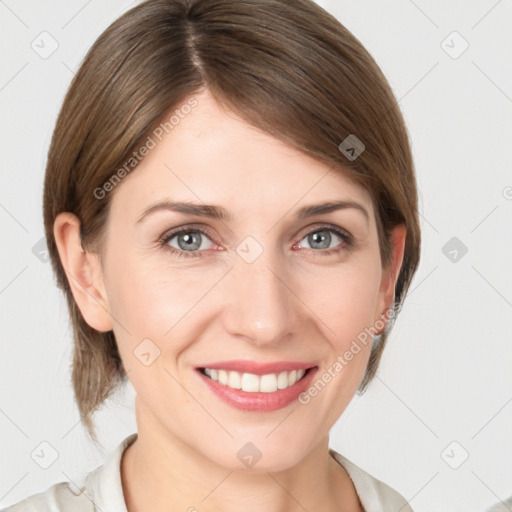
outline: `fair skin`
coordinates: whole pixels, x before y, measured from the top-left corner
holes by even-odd
[[[222,400],[207,387],[196,366],[209,362],[237,360],[313,362],[318,378],[343,354],[361,331],[375,324],[392,304],[394,287],[403,258],[405,228],[399,225],[392,234],[394,250],[390,269],[381,268],[375,213],[369,193],[342,173],[259,131],[218,106],[207,90],[194,96],[199,103],[114,190],[102,257],[81,250],[78,219],[68,212],[58,215],[54,228],[58,249],[75,299],[87,323],[101,332],[113,329],[126,372],[136,392],[137,441],[126,450],[120,469],[128,512],[176,510],[221,511],[363,511],[348,473],[328,455],[328,432],[353,397],[365,372],[370,350],[369,342],[306,406],[295,401],[273,412],[241,410]],[[220,206],[232,214],[229,221],[159,209],[136,222],[145,210],[162,199]],[[357,208],[345,208],[301,219],[294,216],[301,207],[342,200],[356,202],[366,210],[368,218]],[[187,258],[176,254],[186,252],[188,239],[179,234],[160,246],[157,239],[177,226],[187,226],[200,242]],[[263,252],[250,264],[235,251],[248,235],[257,241]],[[137,346],[147,338],[161,353],[148,367],[133,354]],[[244,467],[236,453],[250,441],[263,456],[252,468]],[[348,232],[355,242],[350,246],[334,232],[326,230],[326,222]],[[327,246],[315,244],[312,233],[329,237]]]

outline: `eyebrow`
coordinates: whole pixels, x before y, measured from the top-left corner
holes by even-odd
[[[163,210],[215,219],[215,220],[228,221],[232,220],[232,216],[227,210],[222,207],[213,205],[189,203],[190,202],[176,202],[165,200],[156,203],[145,209],[137,220],[137,224],[141,222],[151,214]],[[367,222],[369,222],[370,218],[369,214],[365,207],[358,203],[353,201],[331,201],[329,202],[306,206],[298,210],[296,214],[296,219],[300,220],[317,215],[324,214],[339,210],[351,208],[355,209],[364,214]]]

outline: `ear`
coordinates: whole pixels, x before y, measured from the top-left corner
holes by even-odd
[[[80,221],[77,216],[68,212],[63,212],[57,215],[54,224],[54,235],[61,262],[67,277],[74,299],[84,318],[89,326],[101,332],[111,331],[113,327],[109,308],[108,299],[104,285],[101,265],[98,254],[88,253],[83,249],[80,234]]]
[[[388,310],[392,308],[395,295],[395,288],[402,264],[404,254],[406,235],[406,229],[404,224],[400,224],[393,229],[390,236],[393,248],[389,266],[383,272],[378,297],[378,303],[377,305],[375,323],[379,320],[384,321],[386,326],[389,320]],[[384,331],[385,326],[381,331]]]

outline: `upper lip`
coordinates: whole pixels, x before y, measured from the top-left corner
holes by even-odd
[[[204,364],[196,368],[205,368],[221,370],[237,371],[241,373],[249,373],[257,375],[262,375],[303,369],[305,370],[314,367],[316,364],[309,362],[285,361],[279,361],[263,363],[253,361],[239,360],[230,360]]]

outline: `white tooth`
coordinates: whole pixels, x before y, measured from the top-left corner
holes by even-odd
[[[277,385],[278,389],[284,389],[288,387],[288,371],[284,371],[280,373],[279,374],[277,378]]]
[[[219,370],[218,373],[218,382],[221,384],[226,385],[228,382],[228,376],[226,371],[224,370]]]
[[[242,386],[241,381],[241,377],[239,373],[235,371],[231,371],[228,375],[228,386],[235,389],[241,389]]]
[[[215,369],[205,368],[204,373],[212,379],[230,387],[234,389],[241,389],[247,392],[263,392],[270,393],[291,386],[305,375],[306,371],[304,369],[289,371],[291,372],[284,371],[277,374],[268,374],[260,376],[248,373],[241,374],[235,371],[219,370]]]
[[[264,393],[275,392],[277,389],[277,378],[275,374],[267,374],[262,376],[261,375],[259,388],[260,392],[266,392]]]
[[[247,373],[243,373],[241,381],[242,390],[248,392],[259,392],[259,384],[260,380],[258,376],[253,374]]]

